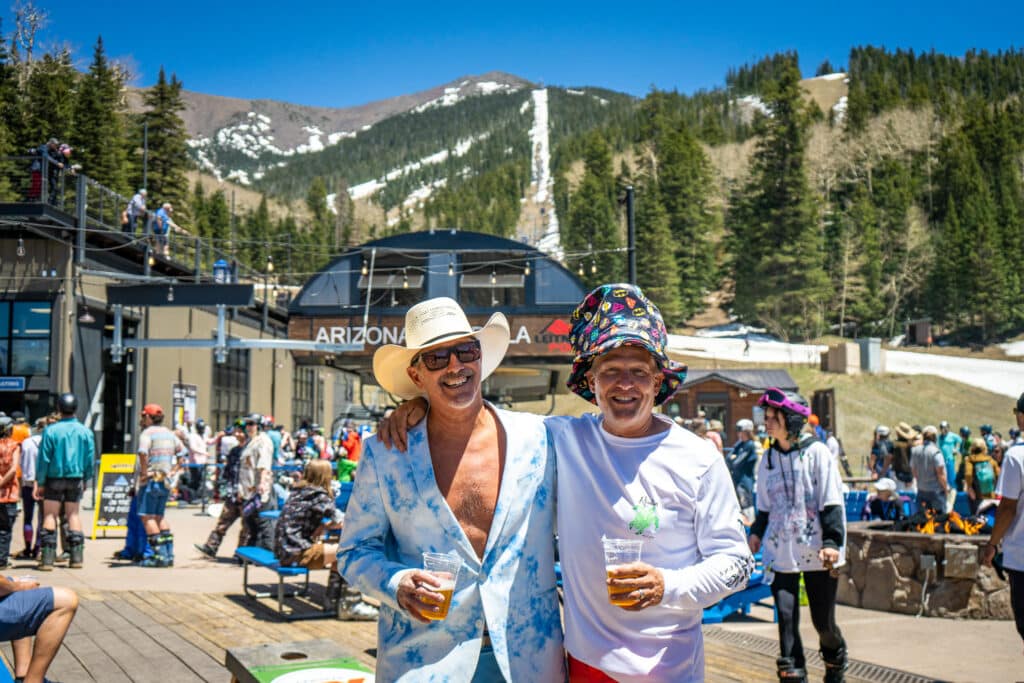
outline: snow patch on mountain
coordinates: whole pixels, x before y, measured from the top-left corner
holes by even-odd
[[[848,103],[848,99],[846,95],[842,95],[832,108],[835,114],[835,122],[840,123],[845,119]]]
[[[386,186],[387,180],[403,176],[424,166],[442,163],[451,156],[456,158],[464,156],[475,142],[485,139],[489,135],[485,133],[478,136],[468,138],[458,141],[452,150],[444,149],[398,168],[392,169],[386,172],[383,178],[375,179],[359,184],[349,188],[349,193],[352,199],[360,199],[368,197],[378,192]],[[412,192],[410,197],[422,191],[422,187]],[[432,186],[437,187],[438,185],[436,181]]]
[[[491,81],[482,81],[474,83],[470,81],[463,81],[457,86],[451,86],[444,88],[444,93],[439,97],[424,103],[411,110],[417,114],[432,108],[450,106],[454,105],[468,97],[482,95],[487,95],[499,92],[515,92],[518,88],[508,84]]]
[[[558,221],[552,200],[553,177],[550,171],[550,147],[548,93],[547,89],[532,90],[531,97],[534,110],[534,121],[529,133],[532,151],[531,180],[536,189],[533,200],[547,217],[545,231],[538,241],[538,248],[557,257],[562,255]]]
[[[767,116],[770,116],[770,112],[769,108],[759,96],[753,95],[748,95],[738,99],[736,103],[742,107],[748,108],[753,111],[758,111]]]
[[[821,75],[808,80],[824,80],[828,81],[846,79],[848,75],[844,72],[838,72],[834,73]]]

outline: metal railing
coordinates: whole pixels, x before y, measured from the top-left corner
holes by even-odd
[[[49,157],[32,154],[26,155],[0,157],[0,201],[7,202],[45,204],[70,213],[76,205],[76,170],[73,166],[54,163]]]
[[[0,203],[18,203],[47,205],[67,213],[75,223],[68,228],[84,228],[90,232],[122,233],[126,239],[125,248],[144,251],[144,261],[154,265],[159,257],[171,262],[180,270],[190,271],[193,282],[213,282],[213,264],[221,259],[228,263],[232,282],[242,283],[265,284],[268,275],[238,262],[232,255],[182,228],[171,228],[165,236],[154,230],[154,211],[134,223],[122,224],[121,217],[131,199],[70,168],[60,168],[47,157],[34,155],[0,156]],[[262,299],[262,288],[257,287],[257,298]]]

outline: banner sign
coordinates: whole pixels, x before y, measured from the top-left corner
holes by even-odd
[[[136,454],[102,454],[97,479],[96,500],[94,504],[94,515],[91,539],[96,540],[97,531],[102,529],[105,538],[108,530],[127,531],[128,517],[131,500],[131,493],[134,487]]]
[[[362,352],[345,353],[346,356],[372,356],[377,347],[387,344],[405,344],[404,316],[382,317],[371,326],[364,326],[362,316],[342,317],[308,317],[292,316],[289,321],[289,339],[336,344],[364,344]],[[568,336],[571,330],[568,316],[547,316],[525,315],[521,316],[509,316],[510,336],[510,345],[506,356],[511,357],[519,356],[536,357],[546,360],[568,360],[572,354]],[[470,316],[470,322],[477,330],[485,324],[489,316]]]
[[[191,384],[182,384],[174,383],[172,386],[172,429],[187,423],[191,423],[195,421],[197,416],[197,396],[198,390],[197,385]]]

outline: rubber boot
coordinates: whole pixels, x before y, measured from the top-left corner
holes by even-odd
[[[69,551],[70,555],[69,562],[69,568],[82,568],[84,556],[84,534],[80,531],[68,531]]]
[[[343,586],[343,581],[339,573],[335,570],[330,570],[328,582],[324,596],[324,611],[336,611],[340,600]]]
[[[67,520],[62,515],[60,518],[60,546],[61,551],[55,560],[59,562],[70,561],[70,545],[69,534],[70,532]]]
[[[171,531],[162,531],[159,537],[160,548],[158,552],[163,567],[173,567],[174,563],[174,537]]]
[[[147,536],[148,543],[153,550],[153,554],[145,556],[139,564],[144,567],[158,567],[162,566],[162,559],[160,543],[160,533]]]
[[[40,531],[41,547],[41,560],[38,569],[41,571],[53,571],[56,556],[57,536],[57,532],[44,529]]]
[[[777,660],[777,672],[780,683],[807,683],[806,668],[796,667],[796,659],[789,657],[779,657]]]
[[[819,650],[825,666],[825,672],[824,683],[844,683],[845,678],[844,673],[848,666],[847,649],[845,644],[833,651],[823,647]]]

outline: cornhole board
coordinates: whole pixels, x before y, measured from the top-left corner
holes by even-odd
[[[232,683],[376,683],[373,671],[353,657],[335,641],[321,639],[286,643],[270,643],[249,647],[227,649],[225,665],[232,675]]]

